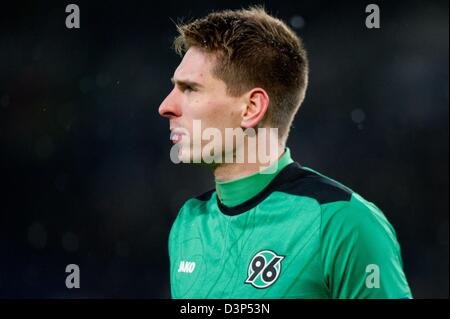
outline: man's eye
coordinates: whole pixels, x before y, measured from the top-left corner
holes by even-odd
[[[176,87],[178,88],[178,90],[184,93],[188,93],[196,91],[196,88],[193,86],[187,84],[181,83],[177,84],[176,83]]]

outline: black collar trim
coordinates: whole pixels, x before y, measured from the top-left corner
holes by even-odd
[[[301,165],[297,162],[293,162],[285,167],[261,192],[252,198],[239,205],[231,207],[225,206],[219,199],[216,194],[218,207],[223,214],[230,216],[235,216],[243,213],[255,207],[268,197],[271,193],[279,188],[279,186],[302,177],[313,174],[311,172],[301,169]]]

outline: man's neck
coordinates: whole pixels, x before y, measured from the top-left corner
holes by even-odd
[[[214,176],[216,180],[225,181],[229,181],[245,177],[256,173],[276,162],[283,154],[285,150],[285,146],[285,144],[278,145],[278,152],[272,154],[272,151],[262,162],[257,155],[255,163],[249,163],[248,160],[243,163],[225,163],[214,167],[213,172]]]

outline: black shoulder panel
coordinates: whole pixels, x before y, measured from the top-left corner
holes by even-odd
[[[352,194],[350,190],[331,180],[318,174],[302,168],[296,161],[285,167],[263,191],[254,197],[239,205],[232,207],[227,207],[218,200],[219,209],[226,215],[237,215],[245,212],[253,208],[259,204],[273,192],[277,191],[299,196],[303,196],[312,198],[316,200],[321,204],[338,201],[349,201]],[[208,199],[212,196],[209,193]]]
[[[276,191],[279,191],[299,196],[304,196],[313,198],[321,204],[338,201],[349,201],[352,195],[351,190],[330,179],[313,172],[304,169],[299,166],[289,168],[290,174],[299,176],[297,178],[291,179],[288,183],[283,183],[277,187]]]
[[[210,200],[211,197],[215,190],[216,189],[211,189],[213,190],[210,190],[196,197],[195,198],[195,199],[203,201],[207,201]]]

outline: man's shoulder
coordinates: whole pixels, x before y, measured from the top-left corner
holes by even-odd
[[[356,193],[353,193],[350,200],[346,202],[338,202],[322,205],[322,222],[323,228],[348,229],[349,232],[370,234],[373,231],[378,231],[385,232],[394,238],[395,236],[395,231],[385,215],[381,209],[373,203],[366,200],[360,195]]]
[[[387,220],[383,213],[377,206],[360,195],[348,187],[339,182],[308,167],[303,167],[296,163],[282,173],[285,174],[279,178],[283,181],[276,187],[278,191],[290,194],[294,196],[305,197],[315,200],[319,207],[322,215],[322,220],[324,224],[330,221],[338,221],[344,225],[351,225],[388,224]]]
[[[283,192],[295,196],[308,197],[317,201],[320,205],[340,201],[350,201],[353,191],[342,184],[332,179],[309,168],[301,166],[297,163],[293,163],[281,172],[274,181],[272,186],[274,191]]]
[[[179,211],[179,216],[183,213],[194,213],[198,214],[202,209],[202,207],[206,209],[207,209],[206,204],[211,200],[212,200],[215,194],[215,188],[201,194],[188,199],[187,199],[181,207]]]
[[[192,199],[203,202],[206,202],[210,200],[215,192],[215,189],[212,189],[199,195],[193,198]]]
[[[215,188],[204,193],[186,200],[179,210],[171,229],[171,237],[176,233],[188,229],[192,228],[195,223],[199,221],[203,218],[208,215],[208,202],[211,200],[215,193]]]

